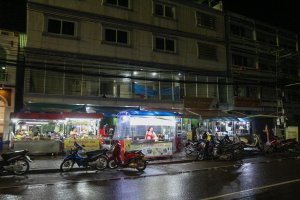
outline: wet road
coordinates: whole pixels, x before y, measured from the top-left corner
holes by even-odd
[[[210,161],[176,164],[149,166],[144,173],[139,173],[133,170],[104,170],[103,172],[87,171],[59,174],[60,173],[44,174],[32,174],[25,176],[4,176],[0,177],[0,199],[106,199],[164,199],[168,200],[175,199],[299,199],[300,195],[300,158],[294,158],[292,159],[260,159],[244,160],[244,162],[216,162]]]

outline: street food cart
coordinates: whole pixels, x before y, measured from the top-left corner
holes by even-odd
[[[177,123],[180,119],[180,114],[171,112],[147,111],[127,111],[125,112],[121,112],[117,114],[118,119],[115,130],[113,138],[115,140],[119,140],[122,145],[122,151],[137,150],[142,150],[146,157],[155,157],[172,156],[176,149],[175,139],[177,131]],[[146,130],[152,127],[157,137],[154,139],[146,139]]]
[[[13,148],[16,150],[27,149],[30,153],[35,154],[60,153],[60,152],[73,148],[74,138],[70,138],[70,131],[73,127],[79,131],[76,137],[76,141],[85,145],[87,149],[99,149],[99,141],[97,137],[98,127],[103,116],[102,114],[92,113],[70,113],[72,112],[64,113],[27,113],[14,113],[11,115],[11,119],[14,125],[15,130],[13,136],[14,143]]]

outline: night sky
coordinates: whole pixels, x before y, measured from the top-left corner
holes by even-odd
[[[285,0],[224,0],[223,2],[224,8],[233,12],[244,15],[251,18],[258,20],[277,27],[281,27],[288,30],[300,33],[300,1],[296,0],[291,1]]]
[[[223,0],[225,9],[229,10],[266,23],[269,24],[300,33],[300,1],[296,0],[291,1],[285,0]],[[26,31],[26,0],[0,0],[0,28],[2,28],[19,31]],[[136,0],[142,2],[144,0]]]

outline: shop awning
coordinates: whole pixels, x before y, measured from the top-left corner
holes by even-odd
[[[30,119],[47,120],[64,120],[64,116],[62,114],[50,113],[12,113],[10,117],[12,119],[25,119],[29,120]]]
[[[73,112],[59,113],[31,113],[28,112],[24,113],[12,113],[11,115],[11,119],[25,119],[30,120],[28,119],[39,120],[64,120],[68,118],[73,118],[92,119],[101,119],[103,118],[103,114],[99,113],[77,113]]]
[[[158,111],[148,111],[142,110],[138,111],[136,110],[133,110],[129,111],[125,111],[118,113],[118,116],[125,115],[142,116],[180,116],[180,114],[175,112]]]
[[[140,106],[124,106],[120,107],[114,106],[102,106],[83,104],[69,104],[49,103],[27,103],[22,111],[24,113],[58,113],[56,114],[63,113],[82,113],[80,114],[86,113],[90,114],[95,113],[104,115],[104,117],[112,117],[116,116],[119,112],[123,111],[132,110],[140,110]],[[70,118],[72,115],[68,117]],[[88,115],[91,116],[93,115]]]
[[[71,112],[78,112],[85,113],[86,111],[86,105],[84,104],[67,104],[49,103],[27,103],[22,111],[23,112],[28,112],[35,113],[33,112],[44,113],[54,113]]]
[[[204,119],[216,118],[221,117],[234,117],[236,116],[227,113],[221,110],[209,110],[191,109],[185,108],[183,111],[183,116],[186,117],[196,117]]]
[[[250,115],[244,118],[252,119],[255,118],[278,118],[278,116],[276,115],[272,115],[262,114],[258,114],[256,115]]]

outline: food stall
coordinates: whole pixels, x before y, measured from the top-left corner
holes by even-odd
[[[28,112],[24,113],[12,113],[11,118],[15,130],[13,136],[14,140],[14,144],[13,146],[14,150],[18,150],[27,149],[32,154],[60,153],[73,147],[74,142],[74,138],[70,138],[70,130],[75,128],[79,131],[76,136],[76,140],[79,144],[84,143],[88,149],[99,149],[99,141],[97,137],[98,130],[98,126],[103,115],[95,113],[77,113],[73,112],[63,113],[31,113]]]
[[[119,140],[122,145],[122,151],[137,150],[142,150],[146,157],[155,157],[172,156],[176,149],[175,141],[175,137],[177,132],[177,122],[180,121],[180,115],[177,113],[169,112],[147,111],[127,111],[125,112],[120,112],[117,116],[118,120],[116,126],[113,138],[115,140]],[[146,131],[151,127],[152,127],[157,137],[150,139],[146,139]]]
[[[244,118],[232,117],[217,117],[215,118],[208,119],[203,123],[206,130],[211,132],[212,134],[216,134],[221,138],[227,135],[232,139],[233,137],[243,135],[249,135],[250,133],[250,121]]]

